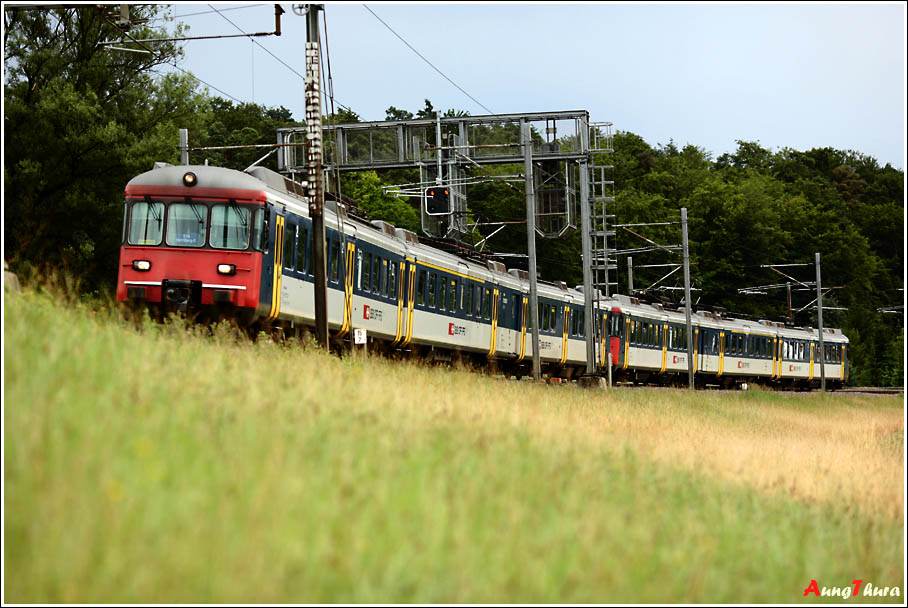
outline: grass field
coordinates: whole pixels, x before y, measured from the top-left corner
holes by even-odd
[[[812,578],[822,586],[848,586],[856,577],[880,586],[899,586],[904,600],[904,405],[898,397],[630,390],[597,391],[531,384],[407,363],[335,357],[299,348],[237,342],[226,329],[204,338],[178,324],[134,327],[109,309],[57,304],[47,295],[28,292],[4,298],[4,600],[8,602],[246,602],[499,603],[800,602]]]

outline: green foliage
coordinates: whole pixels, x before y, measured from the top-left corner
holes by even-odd
[[[415,232],[419,230],[420,217],[417,210],[403,199],[384,193],[382,189],[382,182],[375,171],[363,171],[343,175],[341,191],[344,196],[352,198],[361,209],[366,212],[368,220],[384,220],[398,227],[407,229]]]
[[[190,142],[197,141],[200,147],[264,145],[274,143],[276,130],[281,127],[300,126],[298,122],[294,121],[290,111],[282,106],[278,108],[267,108],[258,104],[246,103],[235,104],[231,101],[215,97],[210,99],[203,115],[205,122],[198,133],[190,132]],[[268,148],[248,148],[244,149],[203,151],[191,154],[191,163],[202,164],[207,161],[211,165],[243,170],[270,152]],[[277,169],[276,158],[274,154],[258,164],[273,170]]]
[[[154,161],[177,162],[177,129],[188,128],[193,146],[226,146],[273,143],[275,128],[297,124],[287,109],[231,102],[199,92],[193,78],[160,74],[155,69],[180,57],[177,45],[160,44],[155,55],[106,50],[97,43],[120,36],[119,30],[105,19],[103,7],[87,6],[36,11],[6,11],[4,169],[5,255],[15,269],[63,268],[79,277],[84,289],[92,292],[114,281],[121,231],[122,190],[131,177],[150,169]],[[677,221],[680,207],[689,208],[692,275],[700,305],[716,305],[762,318],[778,318],[787,311],[783,290],[760,299],[738,295],[738,288],[781,281],[760,265],[784,262],[813,262],[814,252],[822,253],[824,285],[836,288],[826,296],[825,305],[849,309],[824,316],[826,325],[842,327],[853,340],[853,382],[873,384],[903,382],[901,368],[892,363],[893,344],[903,332],[903,316],[882,317],[875,310],[901,301],[904,270],[904,172],[860,153],[829,148],[768,150],[756,142],[739,141],[736,151],[716,158],[694,145],[651,145],[633,133],[619,132],[614,135],[614,154],[599,156],[597,162],[615,165],[616,199],[614,209],[620,223]],[[471,220],[512,222],[488,244],[497,251],[526,252],[525,202],[521,187],[490,180],[496,175],[522,174],[521,165],[468,168],[467,175],[491,179],[468,188]],[[384,194],[382,185],[418,182],[415,169],[345,174],[341,180],[341,194],[353,199],[368,215],[414,231],[420,226],[417,204]],[[580,238],[576,232],[561,240],[538,240],[538,267],[544,279],[581,283]],[[367,134],[349,133],[348,152],[351,158],[395,157],[396,132]],[[191,161],[243,169],[262,158],[267,148],[192,152]],[[518,124],[490,124],[470,130],[472,144],[513,144],[519,141]],[[640,229],[640,235],[663,245],[681,242],[677,225]],[[437,111],[428,99],[416,113],[389,106],[386,119],[433,118]],[[655,284],[665,272],[654,268],[636,272],[635,287]],[[678,261],[680,256],[659,253],[635,256],[636,265]],[[131,8],[133,19],[160,17],[159,6],[138,4]],[[357,113],[342,108],[325,120],[330,123],[359,122]],[[640,239],[623,229],[616,240],[619,248],[646,246]],[[167,28],[136,27],[134,37],[167,37]],[[499,148],[479,148],[475,160],[498,153]],[[796,317],[801,325],[816,322],[810,310]],[[497,227],[482,226],[474,232],[478,241]],[[662,285],[678,286],[681,274],[677,272]],[[450,108],[444,116],[462,116],[466,113]],[[619,291],[626,291],[623,272],[619,272]],[[261,163],[274,168],[274,155]]]
[[[5,254],[15,268],[26,262],[40,266],[63,267],[81,276],[85,289],[95,289],[115,276],[121,225],[122,193],[125,183],[137,174],[150,169],[156,160],[176,161],[175,135],[178,127],[197,124],[202,100],[189,77],[156,74],[154,68],[177,59],[180,51],[172,44],[157,45],[157,55],[106,50],[97,43],[119,35],[119,30],[104,19],[104,9],[87,5],[77,8],[4,12],[6,27],[4,46],[6,59],[4,168]],[[133,18],[150,18],[160,15],[158,6],[138,5],[131,8]],[[137,38],[167,35],[167,30],[141,27],[130,32]]]

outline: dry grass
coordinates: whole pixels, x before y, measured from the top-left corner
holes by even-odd
[[[635,390],[596,391],[516,382],[416,364],[334,357],[303,349],[239,342],[223,327],[211,338],[197,338],[185,326],[141,324],[138,331],[114,313],[27,293],[4,301],[5,599],[17,602],[382,602],[401,603],[798,602],[811,578],[836,586],[859,576],[881,586],[899,584],[904,574],[904,406],[898,398]]]
[[[514,406],[525,388],[496,391],[495,406],[483,409],[485,416],[506,417],[509,422],[546,437],[554,443],[583,441],[617,452],[629,449],[648,460],[713,476],[766,491],[779,492],[805,501],[828,501],[851,506],[865,512],[897,517],[904,513],[904,410],[899,397],[879,397],[808,394],[736,394],[634,389],[619,389],[609,393],[582,391],[571,394],[563,388],[536,388],[543,393],[537,402],[523,408]]]

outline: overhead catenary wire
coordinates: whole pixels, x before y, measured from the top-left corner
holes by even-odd
[[[127,32],[122,31],[111,19],[105,16],[105,21],[119,31],[133,42],[141,47],[161,61],[161,62],[171,66],[184,74],[194,78],[201,83],[238,103],[242,103],[239,99],[206,82],[194,74],[183,69],[178,66],[175,61],[166,61],[163,56],[155,52],[142,42],[138,41],[137,39]]]
[[[250,38],[252,42],[281,64],[288,69],[298,77],[305,82],[305,76],[301,74],[295,69],[256,40]],[[224,9],[219,10],[210,4],[208,6],[216,13],[218,14],[240,32],[244,31],[240,27],[225,15],[221,14]],[[338,101],[337,100],[337,105],[347,110],[353,112],[348,107]]]
[[[456,88],[485,110],[490,114],[494,114],[494,112],[480,102],[452,80],[418,51],[389,25],[383,20],[367,5],[363,3],[363,7],[368,11],[380,22],[409,48],[433,69]]]

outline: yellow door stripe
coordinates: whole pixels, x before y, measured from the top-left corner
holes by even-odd
[[[627,369],[629,361],[629,353],[630,331],[630,325],[631,321],[628,316],[626,319],[625,344],[624,360],[623,364],[622,369]]]
[[[662,363],[660,373],[664,373],[666,369],[667,363],[667,338],[668,326],[666,323],[663,327],[663,338],[662,359]]]
[[[497,289],[493,289],[492,293],[491,312],[491,344],[488,356],[492,356],[495,354],[497,343],[497,330],[498,302],[499,292]]]
[[[405,337],[402,343],[403,347],[409,344],[412,338],[413,330],[413,318],[415,299],[416,264],[414,259],[407,258],[407,261],[410,262],[410,267],[408,289],[408,302],[407,327]]]
[[[395,339],[392,343],[392,347],[400,341],[402,333],[403,313],[403,307],[405,295],[405,289],[401,287],[400,283],[405,277],[405,262],[400,262],[400,270],[398,274],[397,290],[398,292],[397,320],[397,327]]]
[[[775,379],[777,367],[777,361],[776,357],[777,351],[777,339],[773,337],[772,354],[772,370],[771,379]]]
[[[809,372],[809,376],[808,380],[812,380],[814,375],[814,352],[815,344],[811,342],[810,347],[810,355]]]
[[[353,294],[354,264],[355,244],[351,242],[347,242],[345,271],[343,317],[341,329],[338,333],[339,338],[348,334],[352,326],[352,300]]]
[[[607,344],[607,314],[601,314],[600,335],[600,359],[601,367],[604,367],[608,365],[608,353],[610,348]]]
[[[277,215],[276,224],[275,245],[271,308],[269,314],[266,318],[268,322],[275,320],[279,314],[280,308],[281,280],[282,275],[283,253],[284,229],[285,218]]]
[[[726,335],[725,332],[720,332],[720,339],[719,368],[718,375],[721,376],[724,372],[724,360],[726,340],[725,339]]]
[[[519,355],[516,362],[521,362],[525,356],[525,348],[527,324],[527,313],[528,297],[522,297],[521,327],[520,340],[520,346]]]
[[[570,307],[566,306],[564,307],[563,324],[563,332],[562,353],[559,365],[563,365],[566,361],[568,353],[568,336],[570,320]]]

